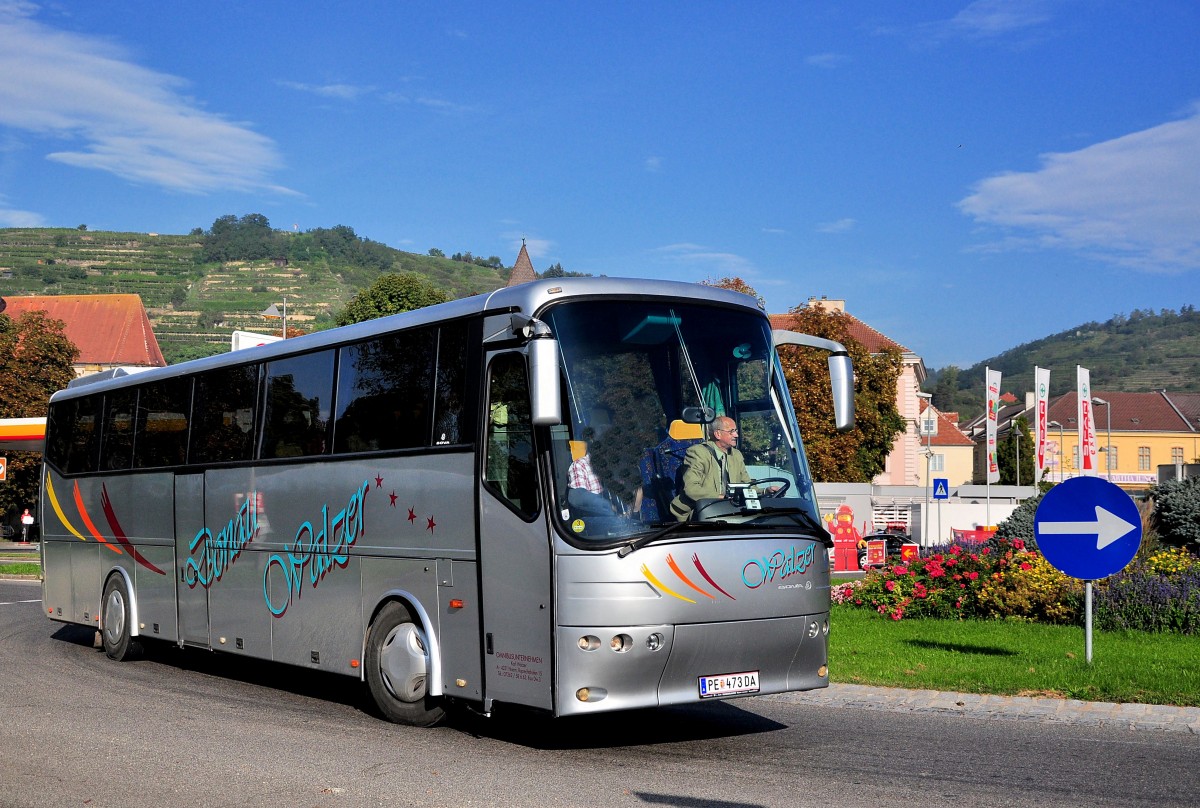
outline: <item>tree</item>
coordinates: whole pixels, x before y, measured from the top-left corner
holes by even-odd
[[[939,370],[936,383],[933,393],[932,405],[941,412],[956,411],[956,396],[958,392],[959,367],[951,365]]]
[[[440,249],[435,247],[430,249],[427,254],[431,257],[441,258],[445,258],[445,253]]]
[[[43,311],[29,311],[15,319],[0,313],[0,418],[45,417],[50,394],[66,386],[75,376],[72,365],[79,355],[78,349],[65,335],[62,321],[49,319]],[[13,515],[36,504],[40,481],[41,454],[31,452],[15,452],[8,455],[7,482],[0,486],[0,512]]]
[[[746,294],[756,299],[762,309],[766,310],[766,303],[764,298],[752,287],[741,278],[736,277],[723,277],[719,279],[707,279],[701,282],[702,285],[713,287],[726,289]]]
[[[846,347],[854,366],[856,426],[848,433],[838,433],[835,428],[826,352],[794,346],[783,348],[780,357],[806,447],[815,480],[830,482],[869,482],[882,471],[896,437],[904,432],[906,425],[895,404],[897,384],[902,368],[902,354],[894,346],[877,355],[872,355],[848,333],[848,318],[838,312],[830,312],[802,305],[791,310],[792,330],[837,341]]]
[[[447,301],[448,297],[424,277],[414,272],[384,274],[368,288],[359,292],[335,319],[338,326],[369,320],[388,315],[417,309]]]
[[[1189,548],[1195,551],[1200,543],[1200,478],[1192,477],[1165,481],[1152,487],[1149,492],[1154,504],[1151,523],[1164,544]]]
[[[1025,485],[1032,485],[1036,483],[1035,479],[1034,446],[1027,421],[1023,416],[1018,416],[1015,421],[1015,429],[1010,430],[1009,436],[998,443],[997,450],[997,462],[1000,474],[1000,484],[1012,485],[1017,483],[1017,458],[1019,454],[1020,466],[1019,480]]]

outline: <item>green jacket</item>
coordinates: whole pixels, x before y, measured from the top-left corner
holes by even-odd
[[[682,492],[670,503],[670,510],[677,520],[684,521],[689,518],[697,500],[724,498],[726,491],[722,471],[722,453],[715,443],[710,440],[689,447],[685,456],[682,478]],[[734,447],[724,458],[724,465],[728,475],[728,482],[742,484],[751,482],[741,451]]]

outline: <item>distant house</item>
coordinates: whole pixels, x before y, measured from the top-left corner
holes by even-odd
[[[1111,392],[1092,389],[1098,403],[1092,409],[1099,448],[1098,474],[1131,491],[1143,491],[1159,481],[1159,466],[1189,465],[1200,461],[1200,394],[1159,392]],[[1079,433],[1076,392],[1071,392],[1049,399],[1048,406],[1044,480],[1056,483],[1080,475]],[[1023,418],[1030,429],[1033,425],[1034,396],[1030,391],[1023,402],[1011,395],[1006,401],[1018,402],[1002,406],[997,413],[997,440],[1009,440],[1018,418]],[[983,481],[986,449],[986,418],[981,415],[966,426],[976,444],[975,479]]]
[[[526,248],[524,240],[522,240],[522,244],[516,261],[506,286],[515,286],[519,284],[537,280],[537,274],[533,267]]]
[[[810,297],[806,306],[836,313],[845,319],[849,335],[872,354],[878,354],[889,348],[896,348],[902,353],[902,371],[897,381],[896,408],[907,425],[906,431],[897,437],[885,462],[885,470],[872,481],[876,486],[916,486],[925,484],[926,464],[926,441],[918,435],[917,423],[925,404],[917,394],[927,375],[923,360],[911,351],[847,312],[844,300]],[[961,474],[956,470],[964,460],[958,455],[968,454],[974,443],[957,427],[957,413],[938,413],[938,435],[933,437],[928,448],[934,453],[928,464],[933,477],[952,476],[951,485],[969,481],[970,469]],[[771,314],[770,318],[773,329],[791,330],[796,326],[791,314]]]
[[[76,375],[81,376],[117,367],[162,367],[166,364],[140,297],[135,294],[102,294],[92,295],[15,296],[5,298],[7,305],[4,313],[15,318],[28,311],[45,311],[50,318],[64,321],[66,335],[81,351],[74,365]]]

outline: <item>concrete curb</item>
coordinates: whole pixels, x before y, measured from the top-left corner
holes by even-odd
[[[763,698],[797,704],[812,704],[826,707],[968,716],[973,718],[1022,721],[1102,727],[1118,727],[1133,730],[1153,730],[1179,732],[1200,735],[1200,708],[1150,704],[1097,702],[1063,699],[964,693],[879,687],[847,684],[832,684],[827,689],[796,693],[770,695]]]

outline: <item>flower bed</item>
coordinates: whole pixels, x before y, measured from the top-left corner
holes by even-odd
[[[871,609],[892,620],[921,617],[957,618],[993,618],[1068,624],[1083,623],[1083,583],[1056,570],[1038,552],[1027,547],[1022,539],[996,539],[984,546],[925,549],[921,558],[869,572],[864,579],[839,584],[831,588],[832,602]],[[1184,551],[1163,551],[1096,585],[1096,616],[1100,628],[1134,628],[1142,630],[1200,633],[1200,561]]]

